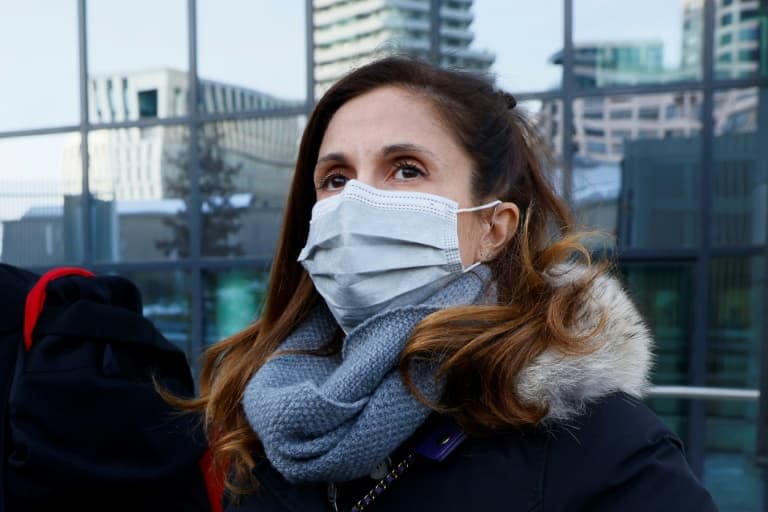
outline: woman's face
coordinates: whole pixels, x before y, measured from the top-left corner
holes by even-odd
[[[323,137],[314,174],[314,181],[319,201],[338,193],[348,180],[354,179],[379,189],[417,191],[439,195],[457,201],[459,208],[474,207],[471,191],[471,175],[473,164],[468,155],[458,143],[431,103],[424,98],[399,87],[388,86],[379,88],[348,101],[333,116]],[[483,223],[488,224],[489,211],[458,214],[459,242],[462,262],[466,266],[480,260],[479,243],[482,232],[478,227]]]

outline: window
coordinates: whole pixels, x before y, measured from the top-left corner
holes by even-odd
[[[587,111],[585,112],[584,113],[584,118],[587,119],[603,119],[603,112],[601,111]]]
[[[674,119],[678,118],[683,117],[683,111],[681,105],[674,104],[666,105],[666,119]]]
[[[721,17],[720,24],[720,26],[726,26],[731,24],[733,20],[733,16],[731,13],[727,13]]]
[[[760,36],[759,33],[759,29],[756,27],[750,28],[743,29],[739,31],[739,41],[745,42],[754,41],[758,41]]]
[[[738,112],[728,116],[724,125],[723,132],[726,133],[754,131],[754,122],[752,122],[752,117],[749,112]]]
[[[728,32],[729,33],[722,34],[720,37],[720,45],[723,46],[727,45],[731,43],[733,38],[732,33]]]
[[[585,127],[585,134],[588,136],[597,136],[601,137],[605,135],[605,131],[603,129],[590,127]]]
[[[184,103],[185,99],[180,88],[176,87],[174,90],[174,115],[179,116],[183,115],[184,111]]]
[[[615,120],[622,119],[631,119],[632,115],[632,111],[630,110],[615,110],[610,113],[610,118]]]
[[[659,108],[654,106],[655,107],[641,107],[639,110],[639,118],[643,120],[659,120]]]
[[[102,122],[102,116],[101,103],[99,99],[98,94],[97,81],[93,80],[92,82],[92,94],[94,99],[95,107],[96,105],[97,119]]]
[[[585,109],[599,110],[603,108],[603,103],[604,101],[602,97],[588,97],[584,99],[584,103]]]
[[[732,61],[732,54],[730,53],[723,53],[718,56],[717,61],[723,63],[733,62]]]
[[[122,78],[122,95],[123,107],[126,119],[130,118],[130,112],[128,94],[128,81],[126,78]]]
[[[758,9],[747,9],[749,10],[744,10],[741,12],[740,17],[741,21],[743,21],[753,19],[758,17]]]
[[[113,90],[112,80],[108,79],[106,82],[108,105],[109,103],[110,116],[110,120],[115,120],[115,112]]]
[[[138,95],[139,111],[139,118],[156,118],[158,115],[158,107],[157,102],[158,98],[157,89],[152,89],[154,90],[139,91]]]
[[[631,138],[632,135],[630,130],[613,130],[612,134],[614,138],[625,139]]]
[[[721,6],[724,7],[726,7],[732,5],[733,1],[734,0],[722,0]]]
[[[759,58],[759,54],[758,49],[749,49],[747,50],[740,50],[738,54],[738,60],[741,62],[757,62]]]
[[[587,152],[595,154],[606,154],[606,144],[598,142],[587,142]]]

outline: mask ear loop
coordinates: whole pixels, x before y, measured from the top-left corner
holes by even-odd
[[[501,203],[500,201],[493,205],[493,209],[491,212],[491,216],[489,225],[492,230],[495,224],[494,220],[495,218],[495,213],[498,207]]]
[[[455,210],[458,213],[470,212],[477,211],[487,209],[493,207],[491,219],[490,226],[492,229],[494,225],[493,219],[495,216],[495,212],[497,208],[503,202],[498,199],[479,206]],[[466,273],[470,271],[475,268],[486,261],[482,260],[477,262],[462,270]]]

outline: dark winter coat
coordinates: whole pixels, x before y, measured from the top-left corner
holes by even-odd
[[[363,509],[375,511],[502,511],[506,512],[647,511],[706,512],[717,510],[710,496],[693,475],[685,459],[681,442],[640,400],[648,384],[652,339],[637,311],[617,281],[606,277],[597,280],[580,316],[576,331],[589,335],[603,318],[603,329],[589,340],[595,349],[579,357],[546,351],[520,374],[515,390],[523,400],[548,405],[549,413],[540,424],[483,437],[468,437],[447,453],[461,434],[446,418],[433,417],[390,457],[390,469],[413,454],[409,468]],[[350,511],[379,481],[367,477],[330,486],[324,482],[290,484],[264,459],[253,471],[261,485],[258,491],[241,498],[238,505],[228,504],[229,512],[306,512],[335,510],[329,505],[328,492],[335,490],[338,510]],[[551,275],[555,285],[567,285],[574,275]]]
[[[617,393],[606,397],[589,406],[585,413],[569,423],[547,428],[528,428],[486,438],[467,438],[442,463],[419,456],[407,471],[374,500],[366,511],[500,511],[509,512],[644,511],[707,512],[717,510],[711,498],[689,469],[679,440],[645,405],[623,393]],[[323,483],[290,485],[265,461],[254,471],[262,486],[261,490],[242,499],[239,506],[231,506],[226,510],[246,512],[308,512],[332,510],[327,499],[328,485]],[[348,511],[376,484],[376,480],[362,478],[357,481],[338,485],[337,499],[339,510]]]

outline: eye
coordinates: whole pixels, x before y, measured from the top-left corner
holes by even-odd
[[[407,161],[395,162],[395,168],[394,179],[402,181],[407,181],[416,179],[425,176],[426,172],[420,168],[417,164]]]
[[[343,188],[348,180],[350,179],[346,176],[338,172],[331,172],[323,177],[317,185],[317,189],[328,190],[337,190]]]

